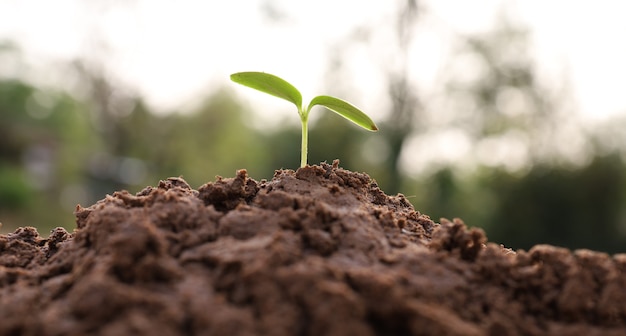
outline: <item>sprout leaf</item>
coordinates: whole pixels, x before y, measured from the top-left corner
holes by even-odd
[[[302,97],[300,92],[292,85],[286,81],[274,75],[261,72],[240,72],[230,75],[231,80],[237,83],[286,100],[295,104],[299,111],[302,109]]]
[[[318,105],[323,106],[349,120],[365,129],[372,131],[377,131],[378,129],[374,122],[363,112],[352,104],[338,98],[322,95],[314,98],[311,102],[308,108],[309,112],[313,106]]]

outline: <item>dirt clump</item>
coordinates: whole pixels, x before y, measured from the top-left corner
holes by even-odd
[[[468,228],[460,220],[435,222],[416,211],[403,195],[386,196],[369,176],[341,169],[338,162],[276,172],[272,180],[256,182],[241,169],[234,178],[219,178],[194,190],[182,178],[171,178],[133,195],[122,190],[89,207],[76,207],[76,231],[69,233],[58,227],[45,239],[32,228],[21,228],[13,233],[0,236],[0,335],[461,335],[626,335],[626,255],[610,255],[586,250],[572,251],[542,244],[527,251],[512,251],[488,241],[482,229]]]

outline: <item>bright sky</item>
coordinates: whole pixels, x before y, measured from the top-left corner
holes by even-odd
[[[16,40],[22,47],[33,67],[44,67],[52,60],[62,60],[82,56],[98,56],[114,75],[146,96],[151,104],[163,109],[179,106],[227,80],[229,73],[246,70],[259,70],[275,73],[291,81],[302,89],[305,96],[320,93],[328,60],[327,51],[359,25],[385,25],[399,1],[357,0],[290,1],[286,0],[195,1],[139,0],[123,2],[66,0],[0,0],[0,37]],[[568,69],[582,113],[594,119],[626,111],[626,39],[625,1],[552,1],[528,0],[512,2],[514,14],[533,29],[534,49],[539,58],[539,64],[549,81]],[[502,1],[486,0],[469,2],[445,0],[421,2],[430,11],[419,27],[411,65],[415,80],[424,93],[434,89],[435,77],[448,50],[449,34],[453,32],[466,33],[488,30]],[[376,85],[376,74],[366,70],[354,75],[355,88],[364,94],[359,98],[362,104],[377,104],[385,93],[383,88]],[[378,66],[357,57],[356,62],[363,68]],[[245,93],[249,99],[272,104],[259,95]],[[275,15],[281,19],[275,22],[260,13]]]

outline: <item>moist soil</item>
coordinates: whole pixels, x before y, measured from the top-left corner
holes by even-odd
[[[527,251],[513,251],[488,241],[482,230],[468,227],[460,220],[434,222],[414,209],[403,195],[387,196],[368,175],[340,169],[337,161],[296,170],[278,170],[271,181],[254,181],[241,169],[234,178],[219,178],[194,190],[181,178],[169,178],[134,195],[121,190],[89,207],[76,209],[76,229],[71,234],[58,227],[45,239],[34,228],[26,227],[0,237],[0,335],[468,335],[626,335],[626,256],[538,245]]]

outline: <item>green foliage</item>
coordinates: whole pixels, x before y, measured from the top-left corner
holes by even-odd
[[[541,166],[535,166],[526,176],[518,177],[500,172],[492,177],[490,184],[493,193],[499,196],[489,219],[483,223],[489,227],[492,238],[510,246],[527,249],[536,244],[544,243],[567,247],[573,249],[584,248],[605,251],[613,253],[623,252],[626,245],[626,219],[623,207],[626,201],[626,172],[623,161],[616,154],[603,157],[599,156],[589,165],[576,170]]]
[[[34,193],[32,191],[26,180],[24,172],[20,168],[0,165],[0,213],[4,210],[12,210],[25,209]]]
[[[626,245],[626,212],[623,206],[626,201],[626,171],[623,159],[617,155],[597,156],[588,166],[573,169],[561,166],[536,165],[526,174],[514,174],[498,168],[483,167],[469,177],[456,170],[444,168],[427,179],[406,183],[415,187],[409,190],[418,196],[410,199],[420,211],[429,215],[434,219],[460,217],[469,225],[484,228],[490,240],[514,249],[528,249],[537,244],[549,244],[574,249],[584,248],[613,253],[623,253]]]
[[[80,180],[85,166],[82,154],[90,148],[93,133],[88,130],[84,107],[68,95],[54,90],[38,88],[21,81],[13,79],[0,79],[0,222],[4,223],[3,230],[10,230],[18,226],[36,226],[45,231],[55,226],[64,226],[71,228],[73,221],[72,208],[63,208],[60,203],[66,187]]]
[[[307,165],[308,140],[308,117],[311,110],[315,106],[323,106],[349,120],[365,129],[372,131],[377,131],[378,129],[374,122],[363,112],[353,105],[338,98],[324,95],[314,97],[306,108],[303,107],[301,93],[292,85],[286,81],[274,75],[261,72],[239,72],[231,75],[231,80],[237,83],[286,100],[294,104],[296,107],[301,120],[302,127],[301,156],[301,168]]]
[[[228,176],[238,169],[247,168],[249,173],[253,176],[271,176],[275,167],[269,168],[268,160],[264,155],[264,143],[259,140],[259,135],[247,128],[244,121],[250,118],[250,111],[245,110],[241,103],[236,100],[230,91],[221,90],[209,95],[205,101],[188,113],[171,115],[158,124],[164,123],[170,126],[162,131],[161,136],[151,141],[163,142],[155,154],[158,160],[148,156],[149,162],[160,164],[155,167],[157,176],[177,176],[182,174],[191,185],[198,185],[204,183],[215,175]]]

